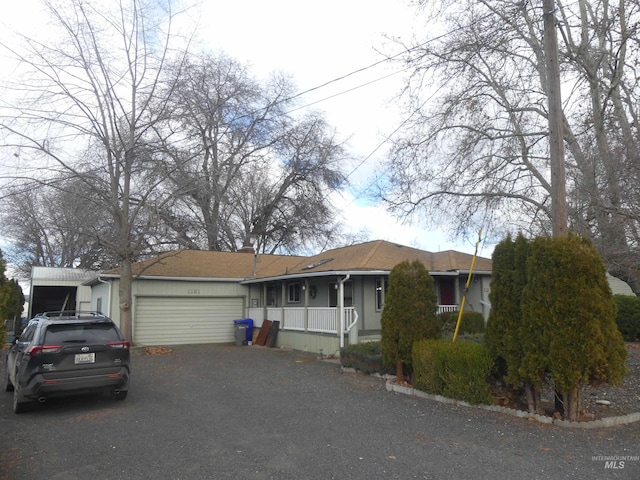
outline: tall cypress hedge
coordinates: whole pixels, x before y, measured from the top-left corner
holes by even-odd
[[[575,235],[561,238],[541,237],[529,242],[521,234],[514,242],[509,236],[495,248],[493,258],[493,273],[490,297],[492,307],[488,321],[486,341],[497,362],[505,364],[504,381],[515,387],[524,387],[527,393],[530,413],[541,413],[540,391],[547,380],[552,380],[563,401],[566,419],[575,420],[580,409],[580,387],[586,384],[608,383],[619,384],[626,374],[626,347],[616,324],[616,305],[607,280],[605,266],[597,252],[590,242]]]
[[[487,323],[486,341],[487,345],[494,356],[504,363],[507,369],[505,379],[509,384],[517,386],[522,380],[518,372],[523,352],[520,345],[521,303],[522,291],[526,283],[526,259],[527,241],[520,233],[514,243],[510,235],[495,247],[492,260],[493,264],[490,298],[491,308]]]
[[[584,384],[605,382],[613,384],[619,384],[626,374],[626,347],[615,322],[616,306],[607,280],[605,267],[599,255],[591,243],[575,235],[569,237],[553,238],[540,237],[530,243],[527,267],[527,283],[522,296],[522,324],[520,342],[525,353],[518,371],[523,378],[534,383],[538,387],[546,372],[555,381],[556,389],[561,392],[564,402],[565,418],[576,420],[581,403],[580,388]]]
[[[487,325],[486,343],[495,360],[497,368],[506,383],[516,389],[523,387],[527,394],[528,406],[530,413],[541,413],[541,392],[544,370],[538,371],[535,377],[524,373],[521,369],[525,353],[525,341],[534,342],[536,337],[526,338],[530,334],[523,327],[522,309],[521,304],[523,291],[527,283],[527,260],[529,248],[529,241],[520,233],[514,242],[510,235],[496,246],[493,255],[493,266],[490,297],[491,307]]]
[[[616,321],[618,328],[622,335],[625,341],[634,342],[640,341],[640,297],[627,295],[614,295],[617,307],[617,317]]]
[[[434,282],[423,264],[417,260],[411,262],[404,261],[394,267],[390,273],[388,290],[385,296],[385,304],[381,320],[381,347],[383,362],[388,365],[396,365],[398,380],[403,378],[403,364],[411,369],[412,361],[412,348],[414,343],[420,340],[431,338],[439,338],[441,331],[440,321],[437,316],[437,299],[434,287]]]
[[[25,300],[22,289],[16,280],[8,280],[5,274],[6,264],[1,249],[0,252],[0,347],[5,342],[6,332],[5,320],[13,320],[15,325],[16,321],[20,318]]]

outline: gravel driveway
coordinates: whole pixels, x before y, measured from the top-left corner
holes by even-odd
[[[303,353],[256,347],[221,345],[176,346],[170,354],[133,356],[130,396],[123,402],[115,402],[105,397],[87,397],[49,402],[22,416],[11,413],[11,393],[0,393],[0,478],[13,480],[39,478],[72,480],[77,479],[417,479],[577,479],[640,478],[640,423],[599,430],[573,430],[532,422],[474,408],[459,407],[387,392],[383,381],[365,375],[341,372],[340,366]],[[616,457],[607,464],[605,457]]]

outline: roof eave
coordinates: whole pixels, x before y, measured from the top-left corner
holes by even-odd
[[[139,276],[134,275],[133,280],[152,280],[175,281],[185,281],[192,282],[196,281],[219,282],[241,282],[244,277],[194,277],[166,276],[143,275]],[[105,274],[107,275],[102,275],[82,284],[89,286],[93,286],[104,282],[100,279],[109,280],[115,280],[120,279],[120,275],[114,274]]]
[[[241,281],[240,284],[250,284],[307,278],[354,275],[367,276],[372,276],[389,275],[391,270],[332,270],[334,271],[311,272],[301,272],[268,277],[247,278]],[[461,274],[468,274],[470,270],[454,270],[450,271],[428,271],[431,276],[458,276]],[[474,271],[475,274],[491,275],[491,271]]]
[[[473,274],[484,275],[492,275],[492,271],[488,270],[473,270],[472,272]],[[458,270],[458,273],[463,274],[469,274],[471,270],[467,269],[465,270]]]
[[[251,284],[285,280],[305,278],[316,277],[338,276],[355,275],[365,275],[369,276],[374,275],[387,275],[391,272],[388,270],[335,270],[333,271],[310,272],[287,274],[269,277],[247,278],[240,282],[242,284]]]

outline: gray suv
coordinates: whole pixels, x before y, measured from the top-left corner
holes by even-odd
[[[44,402],[48,398],[96,392],[109,392],[114,399],[123,400],[127,397],[129,379],[130,345],[113,321],[100,313],[90,312],[52,312],[38,315],[29,322],[21,336],[14,341],[7,354],[5,391],[13,393],[13,409],[16,414],[28,409],[35,401]]]

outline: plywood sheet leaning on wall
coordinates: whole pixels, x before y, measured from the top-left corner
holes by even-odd
[[[260,330],[256,338],[255,343],[257,345],[261,346],[265,346],[266,341],[267,339],[268,333],[272,325],[272,321],[268,320],[264,320]]]

